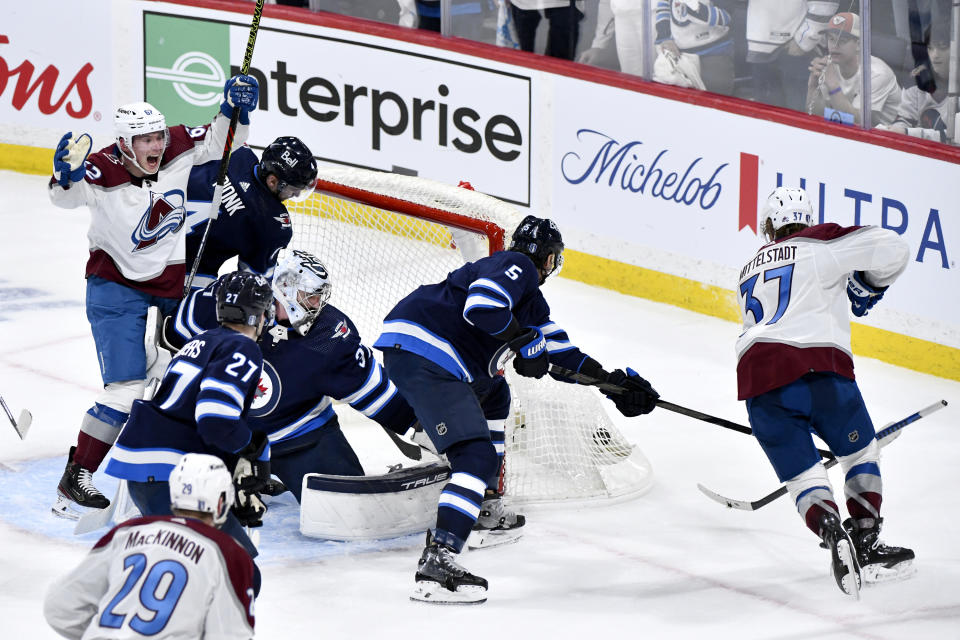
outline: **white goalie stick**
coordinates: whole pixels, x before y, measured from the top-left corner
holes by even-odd
[[[729,508],[750,511],[754,511],[785,495],[788,491],[785,485],[781,485],[778,489],[757,500],[752,501],[740,500],[725,497],[698,483],[697,486],[700,491],[709,498]],[[897,438],[904,427],[948,405],[947,400],[941,400],[914,413],[899,421],[888,424],[875,435],[881,447],[885,446]],[[825,468],[831,468],[839,462],[835,458],[828,460],[824,463]]]
[[[15,419],[8,406],[0,395],[0,402],[8,418],[21,440],[24,440],[32,423],[32,415],[27,409],[23,409],[19,416],[19,420]]]

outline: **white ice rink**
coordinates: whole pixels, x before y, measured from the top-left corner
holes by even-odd
[[[942,398],[951,406],[906,428],[902,436],[883,452],[885,540],[916,549],[918,572],[911,580],[865,588],[859,603],[841,595],[829,573],[829,558],[786,498],[752,513],[728,510],[699,494],[697,481],[731,497],[756,499],[777,487],[776,477],[753,438],[661,410],[634,420],[611,414],[628,438],[639,444],[653,465],[657,483],[647,495],[628,503],[603,507],[528,512],[526,534],[517,544],[464,554],[462,564],[490,581],[489,602],[478,607],[438,607],[407,600],[423,540],[418,535],[378,544],[329,543],[299,536],[294,507],[283,501],[266,518],[259,562],[263,572],[263,591],[257,603],[257,637],[273,639],[330,638],[597,639],[607,637],[728,639],[960,639],[960,547],[957,482],[960,454],[960,383],[857,357],[858,380],[876,426],[892,422]],[[0,392],[15,413],[29,407],[35,422],[23,443],[9,426],[0,424],[0,603],[1,637],[15,639],[55,638],[42,616],[42,598],[51,581],[77,563],[98,536],[72,537],[73,523],[49,514],[68,447],[74,443],[82,413],[91,405],[100,385],[93,344],[83,307],[88,210],[58,210],[48,203],[44,178],[0,171]],[[733,345],[739,329],[735,324],[557,278],[544,288],[555,319],[568,329],[573,341],[610,368],[632,366],[653,383],[664,399],[745,424],[745,409],[736,400]],[[390,442],[362,429],[347,436],[389,450]],[[95,483],[112,496],[113,483],[100,472]]]

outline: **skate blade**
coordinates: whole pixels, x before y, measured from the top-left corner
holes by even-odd
[[[861,577],[854,559],[850,543],[846,540],[841,540],[837,545],[837,552],[841,563],[848,572],[841,579],[839,586],[845,594],[859,601],[860,595]]]
[[[91,510],[84,509],[72,501],[59,495],[57,500],[51,508],[51,512],[56,516],[67,519],[76,521]]]
[[[486,590],[477,586],[462,586],[456,591],[450,591],[436,582],[430,581],[416,582],[416,587],[410,596],[410,600],[443,605],[474,605],[486,602]]]
[[[913,565],[913,560],[907,560],[891,568],[884,567],[882,564],[870,565],[861,568],[861,573],[864,583],[869,584],[879,584],[898,581],[905,580],[913,576],[917,571],[917,567]]]
[[[494,530],[484,529],[472,530],[467,539],[467,548],[471,550],[483,549],[510,544],[517,542],[523,534],[519,528],[517,529],[506,529]]]

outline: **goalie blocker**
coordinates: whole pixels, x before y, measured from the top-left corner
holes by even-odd
[[[440,494],[450,477],[450,468],[444,463],[434,462],[376,476],[348,476],[317,474],[308,474],[303,477],[300,519],[300,531],[304,536],[345,541],[382,539],[423,532],[433,527],[436,521],[436,509]]]

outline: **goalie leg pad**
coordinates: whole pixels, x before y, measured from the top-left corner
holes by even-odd
[[[450,468],[442,463],[435,462],[377,476],[341,476],[321,474],[306,474],[303,479],[301,498],[300,531],[304,536],[335,540],[370,540],[401,536],[425,531],[435,524],[437,503],[442,489],[450,477]]]

